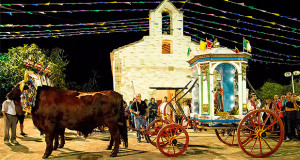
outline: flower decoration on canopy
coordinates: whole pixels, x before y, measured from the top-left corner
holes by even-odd
[[[43,68],[43,62],[40,60],[42,59],[38,60],[36,64],[33,66],[40,72]]]
[[[43,72],[47,75],[50,75],[52,71],[51,69],[52,67],[51,68],[52,64],[51,62],[50,62]]]
[[[28,55],[30,56],[24,61],[24,65],[27,67],[33,67],[34,65],[34,63],[32,55]]]

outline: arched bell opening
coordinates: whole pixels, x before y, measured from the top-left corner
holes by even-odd
[[[164,11],[163,13],[162,11],[162,34],[165,35],[171,35],[170,28],[171,30],[171,20],[170,16],[171,17],[169,12],[168,11]]]

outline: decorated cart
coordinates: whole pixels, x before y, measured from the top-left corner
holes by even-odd
[[[251,111],[247,111],[246,69],[248,60],[251,55],[247,53],[236,53],[226,48],[213,48],[200,55],[195,55],[189,62],[193,72],[193,79],[183,88],[188,88],[185,93],[183,89],[179,92],[170,100],[166,106],[171,104],[170,107],[175,115],[182,117],[181,123],[176,124],[171,115],[166,114],[166,107],[164,109],[163,118],[152,122],[143,133],[151,144],[155,146],[165,155],[171,157],[178,156],[185,152],[189,143],[189,137],[187,129],[192,129],[206,130],[211,129],[215,130],[217,138],[223,143],[229,146],[238,146],[247,154],[252,157],[259,158],[268,157],[279,149],[284,137],[284,127],[282,122],[277,114],[271,110],[258,109]],[[193,111],[192,115],[188,117],[184,114],[183,110],[179,102],[188,92],[192,92],[193,97],[192,101]],[[176,107],[180,110],[183,115],[176,112]]]

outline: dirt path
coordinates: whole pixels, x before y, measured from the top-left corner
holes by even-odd
[[[105,149],[108,144],[109,138],[109,133],[96,133],[86,139],[76,137],[76,132],[74,131],[66,130],[66,143],[64,148],[54,151],[48,159],[63,160],[67,159],[94,160],[100,159],[129,160],[137,160],[176,159],[180,160],[185,159],[217,160],[230,159],[236,159],[240,160],[249,159],[254,159],[247,155],[238,147],[229,147],[220,142],[213,131],[195,132],[193,130],[189,130],[190,142],[189,146],[186,152],[180,156],[171,158],[167,157],[160,153],[158,149],[150,144],[145,142],[145,140],[141,143],[137,143],[135,132],[129,132],[129,149],[126,150],[121,147],[120,152],[116,158],[109,158],[110,152],[105,150]],[[3,118],[0,118],[0,160],[32,160],[39,159],[43,156],[46,145],[44,138],[39,135],[39,131],[37,129],[33,129],[33,124],[31,118],[26,118],[24,123],[25,127],[24,131],[29,135],[26,137],[20,136],[19,124],[17,130],[17,141],[21,144],[17,145],[7,145],[3,143],[4,129]],[[268,158],[266,159],[279,160],[300,159],[300,141],[295,141],[291,142],[283,142],[279,150]]]

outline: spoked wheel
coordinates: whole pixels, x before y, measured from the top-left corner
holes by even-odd
[[[183,117],[180,123],[180,125],[184,127],[185,128],[187,128],[189,125],[188,120],[190,119],[188,118]]]
[[[155,120],[148,125],[145,137],[147,141],[151,143],[154,146],[156,146],[156,141],[158,132],[166,125],[164,120],[160,120],[162,119],[158,120]]]
[[[215,132],[219,140],[223,143],[229,146],[238,146],[237,129],[215,129]],[[242,134],[241,136],[243,137],[249,134],[247,133],[242,131],[241,134]],[[244,139],[242,143],[244,143],[248,140],[250,139],[248,138],[249,139]]]
[[[157,136],[157,146],[160,151],[160,152],[169,157],[173,157],[181,155],[183,153],[184,153],[188,146],[189,142],[189,137],[187,132],[182,126],[175,124],[169,124],[161,129],[159,132]]]
[[[238,146],[237,138],[236,133],[236,129],[215,129],[215,132],[219,140],[223,143],[229,146]]]
[[[237,134],[238,139],[238,143],[242,150],[247,154],[252,157],[257,158],[264,158],[269,156],[278,150],[283,140],[284,136],[284,127],[282,122],[279,116],[272,111],[268,110],[256,110],[249,113],[243,118],[238,127]]]

